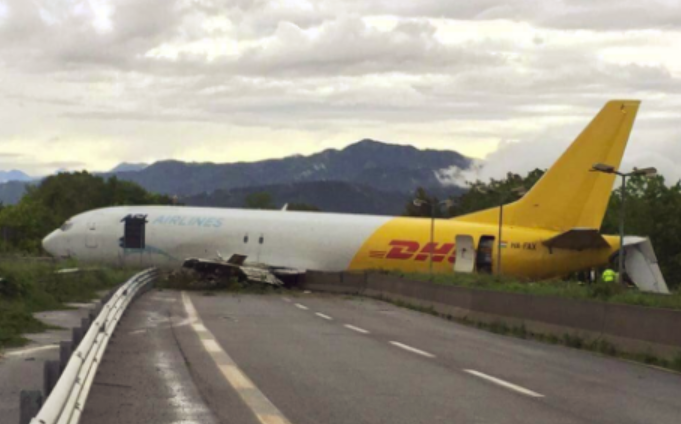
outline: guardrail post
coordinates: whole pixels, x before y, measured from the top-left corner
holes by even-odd
[[[83,329],[83,333],[86,334],[90,326],[90,321],[89,317],[84,317],[82,318],[81,319],[81,328]]]
[[[49,397],[52,390],[56,384],[60,376],[60,365],[59,361],[49,360],[44,363],[44,388],[43,393],[45,394],[45,398]]]
[[[28,391],[22,390],[20,393],[20,413],[19,424],[29,424],[33,417],[37,415],[42,406],[43,400],[42,393],[39,391]]]
[[[83,337],[84,333],[82,328],[78,327],[74,327],[73,329],[72,327],[72,343],[73,341],[74,350],[77,348],[81,341]]]
[[[60,374],[64,370],[72,354],[73,349],[72,342],[68,341],[60,341]]]

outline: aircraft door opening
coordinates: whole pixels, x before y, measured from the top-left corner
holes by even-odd
[[[476,268],[479,273],[484,273],[491,274],[493,265],[493,257],[495,240],[495,236],[486,235],[481,237],[478,246],[476,260]]]
[[[146,244],[146,215],[128,215],[122,220],[124,223],[124,234],[121,240],[121,246],[125,249],[144,249]]]
[[[455,272],[470,273],[474,272],[476,256],[474,245],[474,241],[472,237],[468,235],[457,235],[455,239],[456,247],[456,259],[454,269]]]

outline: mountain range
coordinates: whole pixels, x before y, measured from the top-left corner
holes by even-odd
[[[415,147],[391,144],[366,139],[350,145],[341,150],[330,149],[308,156],[294,156],[257,162],[223,163],[190,163],[172,160],[157,162],[139,171],[114,173],[118,178],[135,182],[151,191],[164,194],[186,196],[221,189],[226,190],[234,188],[316,181],[340,181],[360,184],[386,191],[410,192],[419,187],[438,187],[443,185],[435,173],[454,168],[467,169],[471,164],[471,160],[454,151],[420,150]]]
[[[23,172],[19,170],[12,170],[8,171],[0,171],[0,183],[3,183],[11,181],[29,181],[33,179],[32,177]]]
[[[453,184],[453,177],[470,168],[473,163],[470,159],[454,151],[422,149],[365,139],[339,150],[329,149],[307,156],[298,155],[256,162],[222,163],[200,163],[169,160],[156,162],[150,165],[123,163],[106,173],[99,174],[108,177],[116,175],[119,179],[136,182],[149,191],[176,196],[186,205],[236,207],[243,206],[244,197],[256,192],[269,192],[277,206],[292,202],[313,204],[324,211],[384,214],[399,214],[416,188],[421,187],[440,198],[461,193],[463,189]],[[17,201],[16,184],[9,188],[0,183],[0,202],[13,203]],[[5,191],[11,192],[11,198],[5,196]]]

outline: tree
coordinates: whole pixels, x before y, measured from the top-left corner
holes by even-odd
[[[678,217],[681,206],[681,181],[667,187],[664,177],[658,175],[650,180],[642,176],[630,178],[627,183],[625,202],[625,234],[642,236],[650,238],[656,253],[662,272],[670,287],[678,287],[681,282],[681,221]],[[621,204],[621,188],[617,188],[611,197],[601,231],[607,234],[619,234],[619,228]]]
[[[681,181],[671,186],[667,186],[662,175],[650,179],[640,176],[630,178],[627,183],[625,205],[625,234],[630,235],[637,235],[651,238],[653,245],[663,274],[670,288],[678,287],[681,283],[681,221],[678,217],[681,206]],[[545,172],[536,168],[524,177],[509,173],[503,181],[493,179],[487,183],[479,181],[469,184],[469,190],[454,201],[457,201],[448,211],[451,216],[457,216],[499,206],[500,198],[508,199],[503,203],[509,203],[518,199],[519,195],[511,190],[515,187],[521,186],[529,190]],[[617,188],[611,195],[601,229],[602,234],[619,234],[619,226],[621,199],[621,189]]]
[[[405,206],[404,216],[419,217],[431,217],[432,211],[432,204],[436,205],[434,213],[434,217],[441,217],[442,215],[439,205],[439,199],[435,196],[429,195],[425,189],[419,186],[415,192],[414,197],[407,202]],[[415,203],[414,200],[419,200],[424,201],[418,207]]]
[[[522,188],[529,190],[541,177],[546,172],[539,169],[535,169],[523,177],[517,174],[508,173],[505,179],[498,180],[493,178],[487,183],[478,180],[469,184],[469,190],[465,193],[457,198],[452,198],[453,204],[447,211],[449,216],[459,216],[490,208],[498,207],[502,201],[505,204],[518,200],[522,196],[513,189]]]
[[[254,193],[248,194],[244,200],[244,207],[248,209],[276,209],[271,194],[267,192],[256,192]]]
[[[306,211],[319,212],[322,210],[321,209],[314,205],[309,204],[305,203],[297,203],[293,202],[288,204],[287,210],[294,211]]]
[[[70,217],[89,210],[111,206],[122,205],[171,204],[171,199],[167,196],[149,193],[137,184],[125,181],[121,181],[114,177],[106,179],[83,172],[63,173],[45,178],[38,186],[28,186],[26,194],[17,204],[3,207],[0,211],[0,227],[2,231],[3,249],[36,252],[40,250],[42,238],[59,226]]]

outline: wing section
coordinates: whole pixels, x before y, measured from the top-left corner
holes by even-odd
[[[572,250],[579,250],[603,248],[608,248],[609,244],[597,229],[589,228],[573,228],[556,236],[544,241],[543,244],[550,248],[556,248]]]
[[[184,268],[191,269],[205,276],[224,277],[238,276],[250,282],[262,283],[279,286],[284,284],[280,277],[288,277],[302,275],[304,271],[291,268],[279,267],[273,267],[266,264],[256,263],[246,264],[247,255],[234,254],[228,260],[224,260],[218,253],[218,259],[198,258],[190,258],[185,260],[183,264]]]

